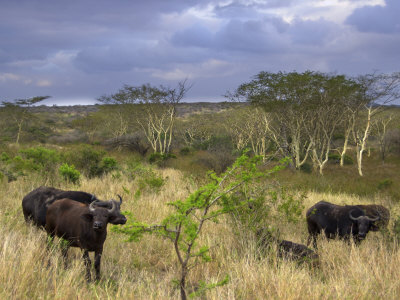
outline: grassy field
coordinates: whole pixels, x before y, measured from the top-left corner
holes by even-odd
[[[154,236],[144,236],[140,242],[124,243],[125,236],[109,231],[102,260],[102,280],[97,283],[86,283],[81,251],[71,248],[69,255],[69,267],[64,269],[60,251],[56,248],[50,251],[46,249],[46,233],[24,223],[21,202],[24,195],[44,183],[37,178],[21,177],[17,181],[0,184],[0,299],[179,299],[179,290],[175,288],[172,282],[177,277],[178,269],[176,258],[170,243]],[[203,299],[398,299],[400,295],[400,249],[392,234],[384,236],[381,232],[371,232],[359,247],[339,241],[320,241],[320,268],[313,268],[276,258],[272,253],[266,257],[260,258],[254,237],[250,234],[235,235],[227,218],[218,224],[208,224],[201,239],[212,246],[211,253],[213,261],[196,267],[189,276],[188,289],[196,289],[200,280],[211,282],[221,281],[228,273],[230,280],[228,284],[206,292]],[[123,178],[115,179],[110,176],[91,179],[83,179],[79,188],[65,185],[59,188],[84,190],[94,193],[101,199],[115,198],[117,193],[124,194],[122,209],[130,211],[137,220],[149,223],[160,221],[170,210],[165,204],[169,201],[185,197],[198,187],[180,171],[166,168],[158,171],[167,181],[159,192],[151,190],[145,191],[138,197],[132,196],[138,188],[138,182]],[[305,210],[318,201],[324,200],[340,204],[378,203],[390,208],[393,217],[400,215],[400,206],[389,197],[375,196],[364,197],[341,193],[330,193],[308,192],[305,201]],[[306,223],[303,218],[297,225],[275,223],[280,230],[282,238],[304,244],[307,239]],[[389,225],[390,232],[393,227],[393,220]],[[123,187],[131,193],[124,192]]]

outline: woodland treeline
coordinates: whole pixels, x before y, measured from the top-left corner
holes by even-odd
[[[137,86],[125,85],[117,92],[100,96],[94,112],[52,114],[44,112],[35,114],[32,107],[50,96],[43,96],[2,102],[0,135],[2,144],[69,144],[84,143],[133,152],[160,164],[179,155],[195,155],[198,161],[206,167],[222,173],[246,148],[268,160],[289,157],[294,170],[312,170],[323,175],[329,161],[334,161],[343,166],[350,161],[355,161],[359,175],[363,177],[363,157],[372,149],[377,151],[383,163],[389,154],[400,156],[400,130],[399,109],[391,105],[399,98],[400,73],[384,74],[369,74],[356,77],[307,71],[302,73],[294,72],[261,72],[235,90],[226,93],[227,101],[224,109],[217,112],[195,111],[184,114],[177,114],[191,86],[187,81],[179,82],[175,87],[155,86],[148,84]]]

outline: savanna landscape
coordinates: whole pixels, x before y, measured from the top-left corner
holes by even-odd
[[[117,93],[100,96],[95,106],[44,106],[40,104],[47,96],[5,101],[0,108],[0,297],[4,299],[172,299],[191,297],[202,299],[398,299],[400,295],[400,185],[400,109],[392,103],[399,97],[399,74],[371,74],[353,78],[345,76],[306,71],[302,73],[261,73],[227,94],[227,103],[185,103],[185,94],[191,87],[185,80],[172,88],[151,85],[123,86]],[[121,209],[129,221],[124,225],[109,225],[102,258],[100,281],[87,281],[80,248],[71,248],[65,262],[60,249],[66,245],[61,239],[49,240],[45,231],[24,220],[21,204],[23,197],[40,186],[88,192],[103,200],[123,198]],[[390,220],[386,227],[370,232],[361,243],[339,239],[329,240],[322,235],[318,237],[318,249],[308,244],[306,210],[321,200],[341,205],[379,204],[390,210]],[[279,239],[309,246],[318,255],[318,262],[292,259],[279,254]],[[261,228],[274,237],[262,244],[257,233]]]

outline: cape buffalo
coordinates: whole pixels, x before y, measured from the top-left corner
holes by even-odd
[[[124,224],[126,220],[125,216],[120,213],[120,204],[122,203],[122,199],[120,197],[120,203],[114,200],[106,201],[99,201],[95,195],[80,191],[66,191],[50,187],[42,186],[27,194],[22,201],[22,207],[24,215],[26,221],[31,221],[38,227],[44,228],[46,221],[46,217],[47,207],[55,201],[61,199],[67,198],[79,202],[89,205],[91,203],[97,199],[97,206],[106,206],[110,208],[113,202],[118,205],[115,212],[116,216],[113,220],[113,224]]]
[[[277,245],[278,254],[277,252],[278,257],[302,263],[306,262],[311,264],[313,266],[318,266],[319,262],[319,257],[317,253],[304,245],[296,243],[286,240],[281,240],[276,238],[272,236],[268,229],[262,228],[256,231],[256,235],[258,242],[258,244],[262,249],[272,247],[270,246]]]
[[[112,202],[112,209],[96,206],[96,201],[88,205],[69,199],[61,199],[49,205],[47,212],[45,229],[51,237],[57,236],[68,241],[68,246],[63,249],[63,254],[66,259],[68,247],[80,247],[84,252],[83,257],[86,268],[86,276],[87,280],[91,280],[90,271],[91,262],[89,256],[90,251],[95,251],[95,262],[96,280],[100,279],[100,267],[101,257],[103,249],[103,245],[107,235],[107,224],[112,222],[115,217],[115,213],[117,209],[115,202]]]
[[[374,222],[378,221],[381,217],[377,216],[372,217],[366,216],[365,211],[360,207],[356,205],[348,205],[342,206],[323,201],[320,201],[307,210],[306,215],[308,229],[309,235],[308,244],[312,241],[315,248],[317,235],[323,232],[327,238],[332,239],[337,236],[344,239],[349,240],[351,236],[357,244],[358,243],[363,240],[374,225]]]

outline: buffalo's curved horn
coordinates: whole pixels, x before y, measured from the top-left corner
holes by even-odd
[[[94,201],[91,203],[90,203],[89,207],[89,211],[92,212],[96,211],[95,210],[94,205],[95,205],[97,201],[98,200]]]
[[[120,200],[119,204],[121,205],[122,203],[122,198],[118,193],[117,196],[118,196]]]
[[[96,200],[98,198],[93,194],[91,194],[91,200],[92,202]]]
[[[116,211],[117,207],[116,203],[113,201],[111,201],[112,205],[112,208],[107,211],[111,214],[112,214]]]
[[[363,216],[364,217],[363,215],[358,217],[354,217],[353,218],[352,213],[354,210],[352,210],[349,212],[349,216],[351,220],[356,221],[360,220]]]
[[[372,222],[378,221],[380,218],[380,216],[374,217],[376,218],[371,218],[367,216],[366,216],[369,221]]]

